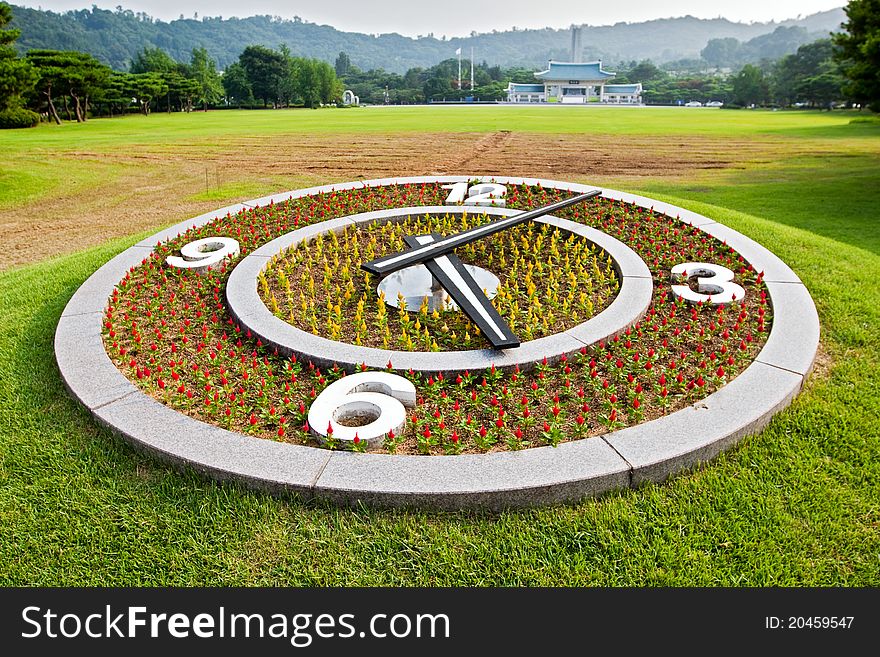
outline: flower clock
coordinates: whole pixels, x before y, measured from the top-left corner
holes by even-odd
[[[657,481],[707,460],[764,425],[797,394],[809,372],[818,346],[819,326],[813,301],[796,274],[766,248],[707,217],[643,197],[589,186],[548,180],[448,176],[375,180],[300,190],[240,204],[182,223],[133,246],[96,272],[71,299],[56,330],[56,359],[69,390],[100,421],[139,447],[179,465],[254,486],[351,503],[495,508],[567,501],[646,481]]]

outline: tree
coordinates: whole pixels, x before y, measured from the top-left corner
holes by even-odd
[[[83,53],[77,53],[78,57],[73,58],[73,62],[67,72],[67,80],[69,93],[75,102],[75,114],[79,123],[87,121],[90,98],[100,91],[107,82],[110,76],[111,70],[99,62],[90,55]]]
[[[337,76],[342,77],[348,74],[351,67],[351,61],[348,55],[343,51],[341,51],[335,61],[335,72]]]
[[[277,106],[280,96],[281,87],[288,73],[286,62],[283,54],[263,46],[248,46],[241,54],[239,60],[247,75],[254,97],[262,100],[265,107],[271,101],[273,106]]]
[[[748,63],[732,80],[733,87],[732,92],[734,103],[744,106],[757,105],[766,103],[769,95],[769,86],[761,69]]]
[[[193,48],[190,69],[191,77],[197,84],[197,100],[204,106],[204,111],[208,111],[208,106],[219,101],[223,94],[223,88],[220,77],[216,70],[216,63],[209,56],[205,47]]]
[[[626,74],[627,79],[631,82],[635,83],[652,81],[661,79],[666,77],[666,73],[660,69],[648,60],[643,60]]]
[[[144,116],[148,116],[150,112],[151,102],[155,99],[166,95],[169,91],[169,87],[163,76],[157,73],[134,74],[131,79],[132,84],[131,93],[136,99]]]
[[[222,78],[222,83],[228,102],[234,102],[234,104],[240,107],[242,103],[251,103],[253,100],[253,91],[245,70],[241,63],[237,62],[227,67]]]
[[[739,51],[741,47],[741,42],[734,37],[710,39],[705,47],[700,52],[701,57],[711,66],[717,68],[735,65],[739,59]]]
[[[848,21],[842,25],[846,32],[835,34],[833,39],[839,50],[836,56],[843,66],[843,72],[849,81],[844,90],[855,102],[867,104],[872,111],[880,113],[880,0],[850,0],[845,9]]]
[[[44,98],[50,115],[57,125],[61,125],[61,120],[54,102],[55,98],[60,97],[65,91],[66,76],[65,69],[69,63],[70,52],[51,50],[32,50],[27,53],[26,58],[36,71],[39,76],[35,86],[36,90],[40,96]]]
[[[110,75],[106,82],[95,94],[93,99],[96,104],[101,104],[106,108],[108,115],[112,118],[114,114],[114,110],[124,112],[127,107],[131,105],[132,97],[131,89],[133,85],[131,79],[133,74],[113,71]]]
[[[12,9],[7,3],[0,3],[0,112],[21,106],[21,97],[32,89],[37,80],[37,75],[31,66],[29,62],[18,57],[13,44],[20,35],[20,30],[6,28],[12,19]]]
[[[838,65],[834,60],[834,48],[831,39],[823,39],[799,47],[795,54],[785,56],[776,63],[773,72],[773,95],[780,104],[789,105],[795,102],[807,103],[812,106],[826,106],[843,97],[841,90],[844,80]]]
[[[170,55],[160,48],[151,48],[147,47],[132,59],[129,71],[134,74],[153,73],[158,73],[165,74],[175,72],[179,72],[179,64]]]

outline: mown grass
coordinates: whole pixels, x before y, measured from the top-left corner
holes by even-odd
[[[855,112],[755,111],[732,111],[670,107],[626,108],[600,107],[436,106],[367,107],[349,109],[233,110],[193,113],[189,115],[158,113],[145,117],[138,115],[96,120],[83,124],[68,123],[61,127],[47,124],[28,130],[5,131],[3,136],[10,149],[39,149],[108,148],[118,145],[186,140],[212,139],[257,134],[292,134],[318,131],[334,133],[443,132],[487,132],[505,130],[552,134],[590,132],[643,135],[718,135],[731,137],[786,133],[833,138],[852,133],[851,119],[866,116]],[[872,131],[877,127],[869,122],[860,122],[856,130]]]
[[[0,274],[0,585],[55,585],[712,585],[880,586],[880,356],[877,232],[880,176],[869,155],[831,158],[830,150],[809,161],[780,159],[764,169],[708,174],[695,181],[645,182],[640,191],[701,211],[765,243],[797,271],[815,298],[822,322],[824,354],[804,393],[761,434],[748,438],[707,467],[667,482],[562,507],[496,514],[340,509],[319,503],[275,498],[180,472],[139,454],[97,425],[65,393],[52,357],[52,336],[60,313],[72,293],[93,270],[141,236],[135,236],[84,252]],[[871,150],[859,140],[878,138],[877,126],[841,126],[840,142],[862,144],[839,153]],[[775,129],[776,114],[742,114],[768,117],[769,124],[738,128],[745,134]],[[429,118],[455,108],[428,108]],[[704,112],[725,122],[728,113]]]

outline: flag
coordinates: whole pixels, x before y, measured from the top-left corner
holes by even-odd
[[[459,47],[455,52],[456,55],[460,55],[461,53],[461,48]]]

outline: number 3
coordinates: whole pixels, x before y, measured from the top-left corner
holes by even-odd
[[[462,203],[466,205],[491,206],[505,206],[506,186],[495,183],[480,183],[469,187],[466,181],[443,186],[443,188],[451,190],[445,202],[447,205]]]
[[[240,253],[239,243],[234,239],[220,236],[199,239],[186,244],[180,249],[182,257],[174,256],[167,257],[166,261],[169,266],[182,269],[191,269],[198,273],[202,273],[214,268],[226,258],[236,256]]]
[[[332,430],[332,439],[351,442],[357,433],[358,438],[369,443],[379,443],[390,430],[400,435],[405,428],[406,412],[404,406],[416,407],[416,391],[414,385],[403,377],[385,372],[363,372],[346,376],[329,385],[313,402],[308,413],[308,421],[311,431],[321,439],[328,438],[328,425]],[[349,426],[362,422],[359,426]]]
[[[733,282],[734,274],[729,268],[710,263],[696,263],[690,262],[674,266],[671,271],[673,282],[678,282],[687,277],[697,276],[697,285],[699,292],[695,292],[687,285],[672,285],[671,289],[674,295],[686,301],[694,303],[703,302],[717,305],[730,303],[736,300],[743,300],[745,296],[745,289]]]

